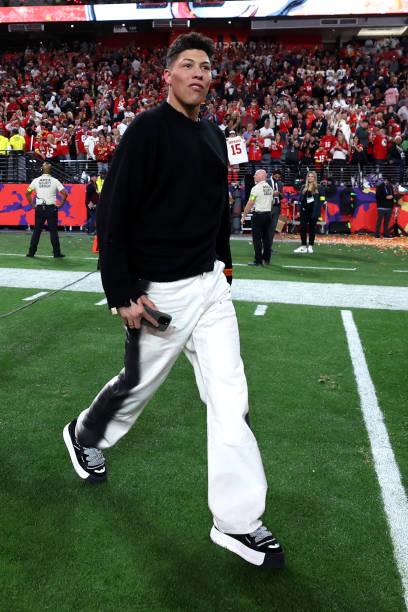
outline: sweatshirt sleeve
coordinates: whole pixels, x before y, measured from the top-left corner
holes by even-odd
[[[230,246],[230,231],[231,225],[229,201],[228,194],[228,189],[226,192],[224,206],[220,227],[217,237],[216,246],[217,258],[225,264],[224,272],[230,284],[232,280],[232,262]]]
[[[226,177],[223,186],[223,206],[220,225],[216,240],[216,248],[217,258],[225,264],[224,272],[230,285],[232,282],[232,260],[230,246],[231,218],[227,177]],[[228,153],[225,138],[221,131],[217,127],[217,135],[220,140],[222,147],[224,151],[226,167],[228,167]]]
[[[142,122],[135,120],[126,130],[117,148],[105,180],[98,205],[97,216],[97,231],[100,256],[100,266],[102,282],[107,299],[109,308],[130,305],[130,300],[136,301],[146,291],[147,283],[136,278],[131,274],[129,258],[129,237],[132,225],[137,216],[138,203],[143,196],[143,187],[147,169],[145,165],[148,132],[147,128]]]

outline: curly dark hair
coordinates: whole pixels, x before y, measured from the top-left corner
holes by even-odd
[[[190,49],[198,49],[204,51],[208,56],[210,60],[214,54],[214,44],[211,39],[197,32],[192,32],[187,34],[183,34],[176,38],[171,45],[168,50],[166,58],[166,67],[168,68],[174,61],[181,52]]]

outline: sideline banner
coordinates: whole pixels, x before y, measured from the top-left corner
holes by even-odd
[[[341,213],[341,193],[344,188],[337,188],[335,193],[327,197],[327,223],[343,221],[350,222],[350,228],[352,233],[361,232],[367,232],[374,233],[377,219],[377,210],[375,189],[364,189],[353,188],[356,195],[355,203],[353,212],[349,215],[345,215]],[[400,194],[396,200],[398,205],[395,209],[389,225],[395,224],[395,211],[397,211],[398,219],[398,224],[404,231],[408,232],[408,194]],[[291,218],[293,214],[293,206],[292,202],[298,199],[299,192],[292,187],[284,186],[284,201],[282,205],[282,213]],[[297,207],[295,207],[295,216],[297,216]],[[324,212],[322,207],[322,217]]]
[[[342,188],[338,188],[336,194],[328,199],[328,221],[350,221],[350,228],[352,233],[361,232],[370,232],[374,233],[377,220],[377,210],[375,189],[362,189],[354,188],[354,192],[356,196],[354,208],[352,215],[342,215],[340,203]],[[401,194],[396,198],[396,202],[399,206],[394,208],[394,213],[391,218],[390,225],[395,224],[395,211],[398,215],[398,225],[406,232],[408,228],[408,198],[405,194]]]
[[[34,211],[28,203],[26,199],[25,194],[29,184],[18,184],[0,183],[0,226],[20,226],[34,225]],[[87,217],[87,213],[85,205],[85,185],[81,184],[63,184],[68,192],[68,196],[64,206],[58,211],[58,224],[61,226],[82,226],[86,221]],[[59,194],[56,201],[60,201]]]
[[[354,189],[356,200],[353,215],[342,215],[340,209],[340,195],[343,188],[338,188],[335,194],[327,199],[327,222],[342,221],[350,221],[352,233],[363,231],[374,233],[377,217],[377,210],[374,189],[366,190]],[[0,226],[21,226],[34,225],[34,211],[26,200],[25,195],[28,184],[0,184]],[[85,185],[79,184],[63,184],[69,194],[63,208],[58,211],[58,222],[60,226],[82,226],[87,220],[87,211],[85,205]],[[401,228],[408,232],[408,194],[403,194],[398,197],[398,223]],[[298,199],[298,192],[292,187],[284,186],[284,200],[282,204],[282,213],[291,218],[293,214],[291,202]],[[394,214],[391,222],[394,223]]]

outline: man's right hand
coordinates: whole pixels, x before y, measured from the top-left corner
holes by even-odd
[[[149,315],[144,308],[144,304],[154,310],[158,310],[155,304],[145,295],[141,295],[135,303],[130,299],[131,305],[128,307],[121,307],[117,308],[120,315],[125,326],[127,326],[131,329],[140,329],[141,325],[141,319],[144,318],[150,322],[156,327],[160,324],[150,315]]]

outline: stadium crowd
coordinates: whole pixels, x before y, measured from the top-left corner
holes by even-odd
[[[277,165],[294,171],[301,166],[323,170],[327,165],[342,170],[351,165],[360,169],[371,165],[377,172],[392,168],[396,182],[405,181],[405,156],[408,150],[408,64],[407,41],[389,38],[375,41],[351,42],[336,50],[327,50],[320,47],[291,49],[265,40],[244,44],[218,45],[213,70],[213,83],[201,114],[219,125],[226,137],[240,135],[245,139],[251,173],[263,166],[270,173]],[[15,52],[3,52],[0,57],[0,79],[3,85],[0,100],[0,180],[26,180],[25,169],[19,158],[27,156],[55,164],[72,160],[86,162],[87,173],[106,171],[120,138],[135,115],[156,106],[166,98],[165,84],[161,77],[166,48],[143,49],[136,45],[116,50],[103,49],[101,44],[78,42],[71,44],[63,43],[57,48],[45,43]]]

